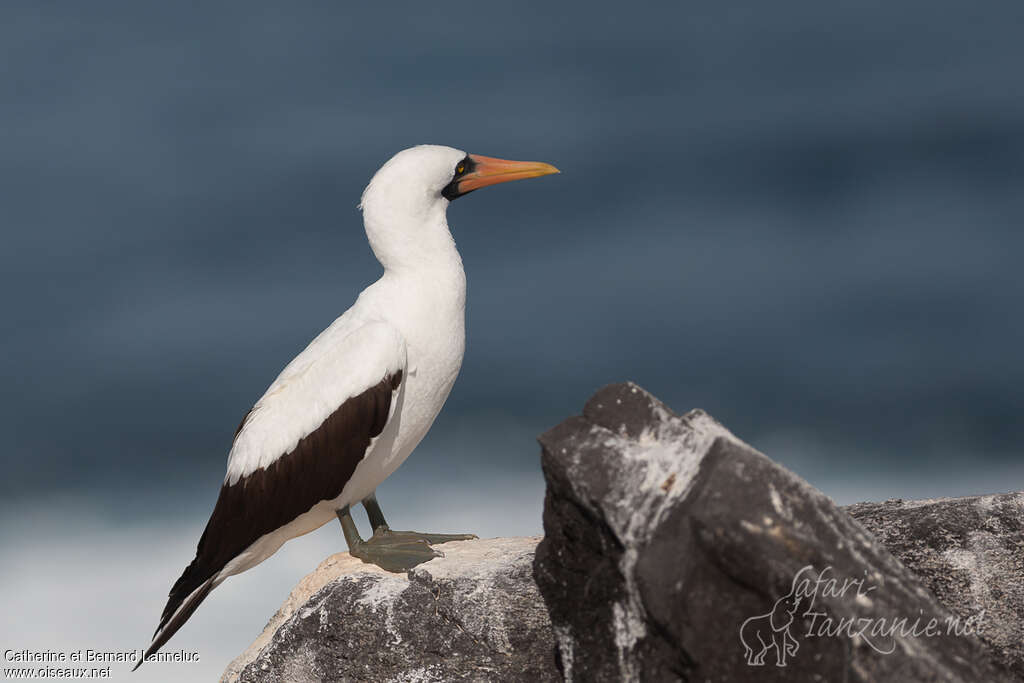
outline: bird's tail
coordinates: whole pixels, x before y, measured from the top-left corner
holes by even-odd
[[[216,574],[207,579],[191,592],[186,598],[175,604],[175,591],[190,572],[193,566],[190,566],[172,589],[169,601],[151,643],[132,670],[137,670],[150,656],[156,652],[179,630],[218,583]]]

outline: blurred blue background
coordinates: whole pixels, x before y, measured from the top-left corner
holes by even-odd
[[[573,413],[603,383],[635,380],[678,411],[699,407],[839,501],[970,494],[1023,489],[1024,302],[1024,79],[1024,5],[1018,2],[693,3],[659,7],[593,3],[394,3],[356,7],[335,3],[84,3],[7,1],[0,10],[0,215],[3,225],[2,451],[0,596],[8,610],[28,615],[0,630],[0,646],[130,649],[145,645],[172,582],[190,559],[220,484],[233,429],[280,369],[379,275],[355,205],[374,170],[401,148],[429,141],[491,156],[550,161],[563,175],[486,190],[455,203],[448,214],[469,280],[467,354],[460,379],[429,437],[378,495],[395,526],[500,534],[539,534],[543,488],[535,436]],[[167,648],[201,650],[201,664],[147,665],[133,681],[213,677],[253,639],[296,581],[344,542],[332,524],[220,588]]]

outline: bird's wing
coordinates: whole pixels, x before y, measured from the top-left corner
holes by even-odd
[[[355,322],[346,314],[315,338],[281,373],[248,413],[239,427],[229,455],[225,484],[232,484],[254,471],[267,466],[295,448],[299,441],[317,430],[344,402],[376,385],[386,376],[394,376],[406,370],[406,354],[404,338],[392,325],[383,321]]]
[[[226,565],[266,534],[272,533],[324,501],[336,499],[375,439],[392,419],[400,399],[406,367],[406,345],[398,330],[383,321],[360,322],[343,316],[314,340],[280,375],[248,414],[237,431],[229,457],[227,472],[220,494],[197,549],[197,555],[172,588],[154,638],[142,660],[157,650],[181,627],[219,580]]]

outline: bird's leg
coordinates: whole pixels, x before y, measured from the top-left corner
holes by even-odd
[[[387,537],[394,540],[421,541],[431,545],[444,543],[452,541],[470,540],[478,538],[475,534],[444,534],[422,533],[410,531],[399,531],[391,530],[386,522],[374,493],[372,493],[362,501],[374,530],[374,538]]]
[[[360,535],[351,516],[349,505],[335,511],[341,525],[344,536],[350,552],[353,556],[357,556],[357,550],[365,544]]]
[[[375,493],[372,493],[362,501],[369,518],[370,523],[373,529],[375,534],[380,530],[388,531],[390,530],[383,515],[378,502],[375,497]]]
[[[380,533],[376,529],[373,536],[367,541],[362,540],[352,518],[348,505],[336,511],[350,554],[366,563],[374,564],[390,572],[403,573],[422,563],[444,555],[433,550],[425,540],[412,538],[392,537],[385,524]]]

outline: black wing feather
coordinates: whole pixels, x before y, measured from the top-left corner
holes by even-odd
[[[360,394],[347,400],[315,430],[301,439],[294,449],[265,468],[257,470],[222,488],[212,514],[198,544],[196,556],[172,587],[152,643],[136,668],[173,636],[210,592],[216,575],[231,561],[261,537],[286,525],[320,502],[337,498],[364,455],[372,439],[380,434],[387,423],[392,401],[401,383],[402,374],[400,370]]]

